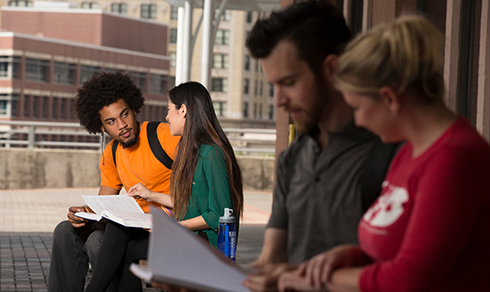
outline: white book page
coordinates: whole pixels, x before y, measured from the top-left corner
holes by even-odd
[[[152,218],[151,214],[139,213],[120,211],[113,211],[115,210],[110,211],[104,210],[101,214],[101,216],[108,219],[127,227],[137,227],[151,229],[152,227]]]
[[[145,214],[134,198],[123,195],[98,195],[96,196],[82,196],[82,197],[86,203],[96,214],[100,214],[103,210],[112,211],[119,211],[139,213]]]
[[[102,217],[100,215],[92,213],[84,212],[78,212],[74,214],[75,216],[86,219],[91,220],[99,221]]]

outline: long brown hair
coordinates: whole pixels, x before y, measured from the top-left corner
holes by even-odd
[[[243,200],[242,177],[233,149],[218,120],[215,113],[210,95],[204,86],[196,82],[188,82],[179,85],[173,88],[169,92],[169,99],[175,105],[176,109],[180,109],[183,103],[187,108],[187,115],[182,137],[179,143],[176,157],[172,169],[172,174],[170,188],[170,195],[172,196],[174,207],[174,215],[177,220],[181,220],[186,212],[188,208],[192,187],[192,182],[197,162],[199,149],[201,144],[207,144],[215,146],[222,150],[225,157],[225,163],[228,179],[233,210],[237,225],[240,219],[243,209]]]

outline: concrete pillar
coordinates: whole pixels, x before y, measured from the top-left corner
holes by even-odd
[[[447,3],[446,28],[445,32],[444,79],[445,83],[447,86],[447,94],[445,100],[449,108],[456,112],[457,110],[457,94],[459,61],[460,39],[460,27],[461,19],[460,15],[461,7],[461,0],[448,0]]]
[[[182,82],[186,82],[190,80],[190,69],[191,65],[190,63],[191,57],[190,53],[191,49],[190,50],[191,40],[191,34],[193,14],[193,6],[191,1],[185,1],[184,12],[183,40],[183,54],[182,66],[183,70],[182,75]]]
[[[213,9],[213,0],[204,0],[203,11],[203,23],[202,46],[201,71],[201,82],[204,86],[210,90],[210,61],[212,48],[213,44],[209,43],[212,38],[212,24],[214,12]]]
[[[184,64],[183,59],[184,61],[184,42],[183,44],[184,38],[184,30],[185,22],[184,18],[185,12],[184,7],[179,7],[178,10],[178,33],[177,37],[176,56],[176,76],[175,85],[179,85],[180,83],[184,82],[183,78]]]
[[[480,30],[479,62],[478,77],[477,102],[477,108],[476,127],[483,137],[490,141],[490,48],[490,5],[489,1],[482,1],[481,21]]]

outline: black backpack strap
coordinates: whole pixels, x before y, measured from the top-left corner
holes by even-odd
[[[169,169],[173,168],[172,167],[173,161],[164,150],[161,145],[158,139],[157,133],[157,129],[160,122],[149,122],[147,126],[147,136],[148,140],[151,150],[156,158],[165,166]]]
[[[391,161],[402,144],[403,143],[398,143],[386,144],[382,143],[380,139],[378,137],[368,153],[363,165],[359,183],[360,183],[360,187],[362,199],[362,208],[365,213],[381,193],[382,187],[382,182],[383,182],[390,165]]]
[[[307,140],[307,135],[305,134],[301,134],[301,135],[297,137],[295,142],[291,143],[288,155],[286,155],[285,160],[285,162],[287,166],[286,173],[286,193],[288,193],[290,188],[291,180],[295,171],[295,166],[300,152]]]
[[[117,166],[116,159],[116,153],[117,147],[119,143],[118,141],[114,139],[114,141],[112,145],[112,152],[114,165]]]

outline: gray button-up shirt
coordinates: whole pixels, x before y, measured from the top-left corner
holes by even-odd
[[[362,215],[361,196],[359,184],[359,179],[365,158],[376,138],[373,134],[364,129],[356,127],[352,121],[342,127],[339,131],[329,134],[329,141],[327,146],[321,151],[315,140],[309,136],[303,146],[296,161],[294,173],[290,181],[286,182],[286,158],[290,147],[280,154],[277,164],[277,181],[274,191],[272,212],[268,227],[287,229],[287,241],[288,263],[298,264],[320,253],[340,244],[357,244],[357,226]],[[289,183],[289,192],[285,193],[287,189]]]

